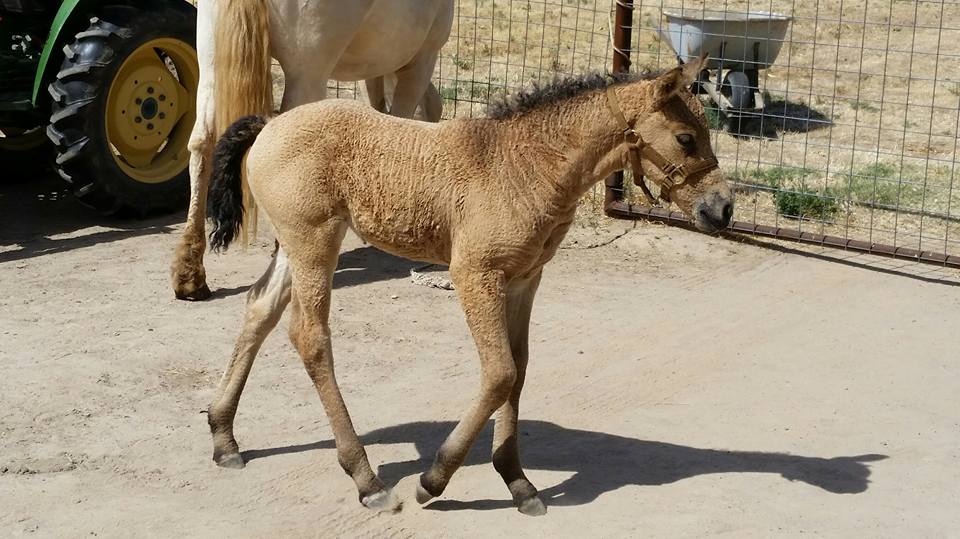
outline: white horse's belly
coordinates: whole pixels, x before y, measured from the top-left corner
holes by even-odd
[[[424,10],[414,2],[396,2],[391,9],[373,10],[341,56],[331,77],[338,80],[360,80],[393,72],[410,63],[424,48],[425,42],[432,37],[431,32],[436,14],[435,10]]]
[[[446,40],[449,30],[445,31],[436,24],[438,17],[448,16],[443,6],[450,0],[368,0],[344,4],[341,0],[320,0],[301,6],[295,0],[275,0],[271,28],[271,41],[274,47],[273,53],[285,69],[308,68],[318,76],[347,81],[368,79],[395,72],[411,62],[430,43],[436,41],[436,50]]]

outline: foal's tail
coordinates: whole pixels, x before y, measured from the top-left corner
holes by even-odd
[[[214,27],[214,93],[216,133],[221,134],[234,122],[247,115],[270,115],[273,108],[268,1],[260,0],[216,0],[217,9]],[[246,185],[241,188],[248,200],[247,211],[242,227],[245,245],[248,230],[256,235],[256,207],[250,198]]]
[[[212,175],[208,198],[209,202],[208,214],[214,222],[214,228],[210,235],[211,248],[216,251],[225,250],[239,232],[244,219],[243,166],[244,157],[266,124],[266,118],[262,116],[245,116],[233,123],[221,137],[215,148]]]

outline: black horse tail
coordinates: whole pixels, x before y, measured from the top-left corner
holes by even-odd
[[[244,209],[243,205],[242,166],[245,154],[253,144],[267,122],[266,117],[250,115],[240,118],[227,129],[216,144],[213,162],[212,178],[209,191],[208,214],[214,222],[214,228],[210,235],[211,248],[215,251],[225,250],[239,232],[243,221]]]

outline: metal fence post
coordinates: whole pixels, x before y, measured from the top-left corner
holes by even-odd
[[[612,50],[613,48],[612,70],[614,74],[625,72],[629,70],[631,63],[630,53],[631,49],[632,25],[634,6],[632,0],[615,0],[615,11]],[[605,180],[604,204],[605,212],[609,213],[610,204],[622,200],[624,187],[623,186],[624,175],[622,171],[618,171]]]

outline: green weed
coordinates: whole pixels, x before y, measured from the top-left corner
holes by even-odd
[[[807,180],[817,172],[808,168],[771,167],[763,169],[755,169],[741,176],[740,181],[749,185],[770,188],[779,214],[792,218],[826,220],[835,216],[841,209],[834,189],[827,188],[821,193],[806,185]]]
[[[718,130],[722,128],[724,117],[723,112],[719,108],[705,107],[704,109],[709,128],[713,130]]]

